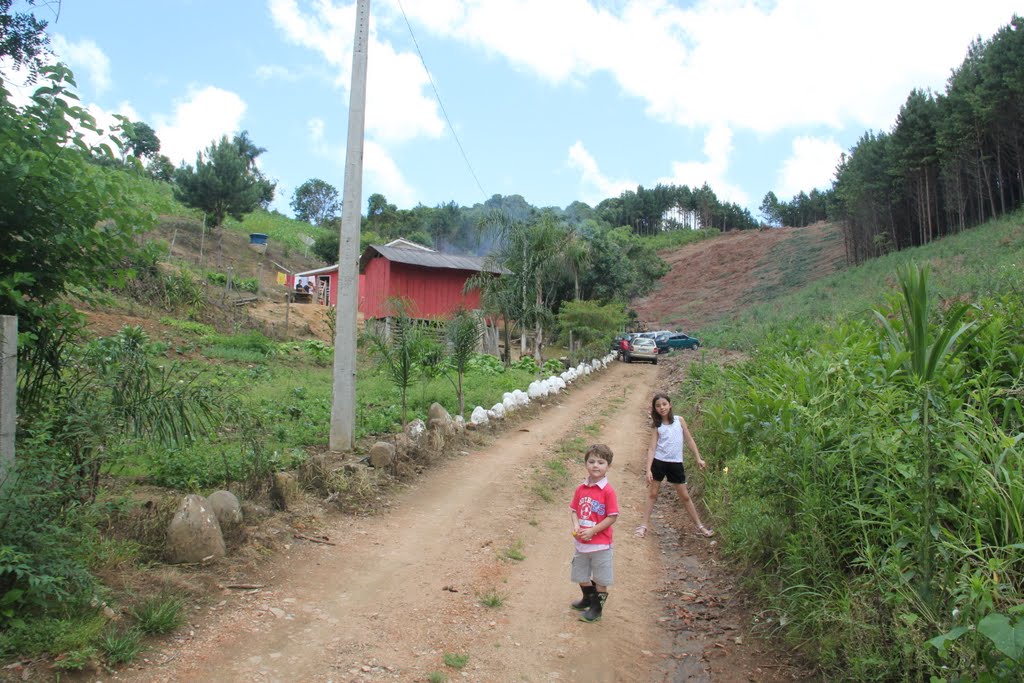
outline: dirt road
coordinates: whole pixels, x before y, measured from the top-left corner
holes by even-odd
[[[190,634],[148,655],[149,665],[95,680],[144,681],[325,681],[344,682],[462,680],[488,682],[521,681],[617,681],[708,680],[697,643],[684,679],[670,653],[680,651],[666,625],[664,548],[656,532],[641,540],[632,535],[643,499],[642,473],[650,395],[657,387],[657,366],[615,363],[606,371],[575,386],[535,418],[514,426],[488,447],[434,466],[398,497],[390,513],[366,518],[336,518],[322,531],[336,546],[295,541],[263,588],[242,594],[225,589],[225,601],[195,616]],[[572,465],[572,481],[545,501],[532,490],[559,446],[574,435],[610,445],[616,456],[608,476],[618,490],[622,515],[615,527],[615,579],[602,622],[582,623],[568,605],[579,593],[567,576],[572,549],[568,508],[572,487],[584,474],[581,464]],[[461,670],[448,665],[453,656],[467,656]],[[500,605],[484,606],[482,597],[500,598]],[[717,680],[748,680],[738,672]],[[664,498],[658,506],[672,506],[675,502]]]

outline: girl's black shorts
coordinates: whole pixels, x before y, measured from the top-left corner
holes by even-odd
[[[651,472],[654,480],[660,482],[667,478],[668,482],[672,484],[686,484],[686,477],[684,468],[682,462],[669,462],[653,459],[651,467]]]

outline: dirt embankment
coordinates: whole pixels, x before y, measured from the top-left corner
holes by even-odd
[[[839,270],[846,265],[842,233],[834,224],[820,223],[804,228],[783,228],[764,230],[734,231],[660,255],[670,265],[670,270],[651,294],[634,302],[633,307],[650,329],[677,329],[698,335],[702,326],[731,316],[751,305],[771,300]]]

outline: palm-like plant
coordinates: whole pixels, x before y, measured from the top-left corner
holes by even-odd
[[[423,335],[421,328],[411,316],[409,301],[394,297],[387,302],[390,310],[391,329],[365,333],[371,350],[380,362],[384,372],[399,391],[401,403],[401,416],[403,430],[407,423],[407,401],[408,391],[415,381],[416,373],[416,364]]]
[[[446,327],[445,332],[451,360],[456,373],[457,380],[452,382],[455,386],[459,405],[459,415],[464,415],[465,405],[463,386],[463,379],[466,367],[476,350],[481,334],[481,328],[478,320],[471,312],[461,307],[456,311]]]
[[[897,270],[902,296],[898,302],[903,326],[898,331],[884,314],[874,311],[883,328],[892,354],[899,359],[906,376],[912,383],[920,398],[920,411],[919,420],[922,428],[923,446],[921,465],[921,478],[923,489],[923,514],[919,556],[921,566],[919,594],[927,603],[931,595],[935,561],[935,544],[933,530],[936,524],[936,465],[932,439],[931,407],[933,402],[932,385],[951,361],[979,331],[974,322],[961,323],[969,307],[961,304],[951,309],[941,327],[934,329],[929,322],[928,267],[919,268],[913,263]]]

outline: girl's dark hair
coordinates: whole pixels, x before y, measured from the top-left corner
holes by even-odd
[[[669,411],[667,415],[669,425],[674,422],[674,415],[671,408],[671,400],[668,395],[662,393],[658,393],[653,396],[651,407],[651,412],[652,424],[655,429],[663,423],[662,418],[656,410],[655,405],[659,399],[664,399],[669,402]]]

